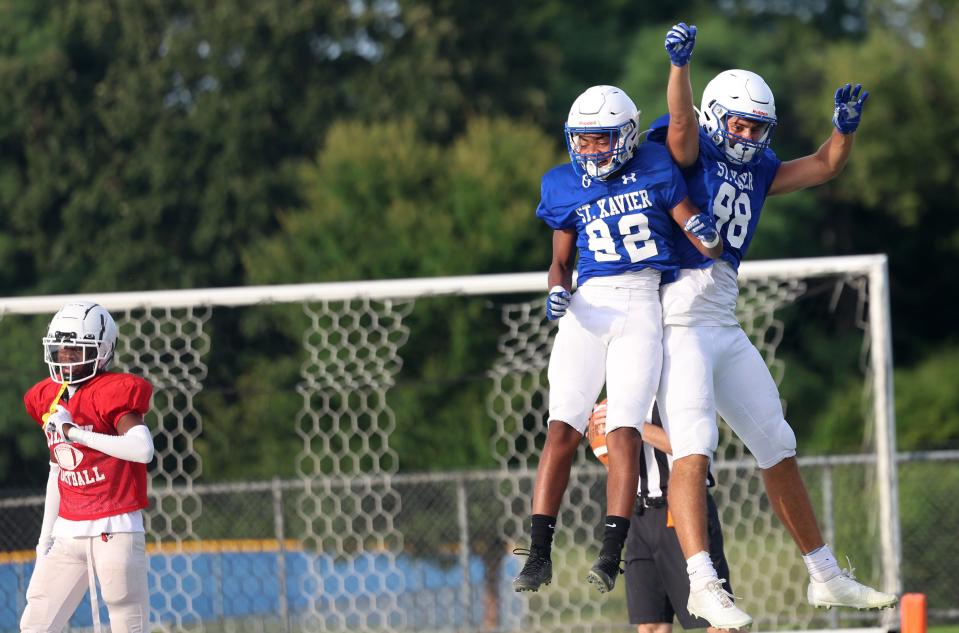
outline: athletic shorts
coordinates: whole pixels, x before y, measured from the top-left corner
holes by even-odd
[[[740,327],[684,326],[667,326],[664,331],[664,350],[663,373],[657,400],[663,423],[671,442],[673,460],[696,454],[712,458],[718,443],[717,411],[756,458],[759,468],[769,468],[797,453],[795,435],[785,419],[778,389],[761,355]]]
[[[627,288],[585,284],[574,293],[567,314],[560,319],[549,362],[549,419],[565,422],[581,433],[585,432],[589,416],[606,382],[607,410],[606,433],[620,427],[641,428],[655,396],[662,368],[662,314],[657,282],[649,288]]]
[[[625,584],[630,624],[672,623],[675,615],[684,629],[706,628],[710,625],[706,620],[692,616],[686,610],[689,593],[689,581],[685,559],[673,527],[667,527],[667,507],[644,508],[638,500],[632,517],[625,550]],[[707,495],[707,525],[710,557],[720,578],[725,578],[724,588],[732,594],[729,578],[729,567],[723,551],[723,536],[716,506],[711,495]]]

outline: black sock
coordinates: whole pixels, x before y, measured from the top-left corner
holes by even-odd
[[[625,543],[630,523],[628,518],[612,515],[608,515],[605,520],[603,543],[600,554],[612,556],[619,558]]]
[[[531,515],[531,547],[535,547],[550,550],[555,529],[556,517],[537,514]]]

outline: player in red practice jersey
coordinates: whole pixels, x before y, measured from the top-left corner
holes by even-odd
[[[51,376],[34,385],[23,397],[27,413],[45,430],[51,464],[36,565],[27,590],[27,604],[20,623],[22,632],[61,632],[87,590],[91,590],[95,629],[99,626],[94,578],[99,579],[101,596],[107,605],[112,633],[149,631],[149,602],[143,518],[140,511],[148,506],[146,468],[154,453],[152,435],[142,420],[150,405],[152,386],[136,375],[106,371],[113,359],[118,329],[108,310],[92,302],[78,302],[66,305],[55,314],[43,340],[44,354]]]

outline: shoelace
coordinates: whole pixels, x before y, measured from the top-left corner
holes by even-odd
[[[512,552],[514,555],[527,556],[528,559],[522,571],[538,572],[545,564],[548,558],[532,551],[532,549],[526,548],[514,548]]]
[[[726,579],[721,578],[707,583],[706,587],[711,593],[717,597],[724,608],[729,608],[734,606],[733,599],[742,599],[725,590],[724,585]]]
[[[856,580],[854,573],[855,569],[852,564],[850,558],[846,556],[848,568],[841,569],[841,573],[846,576],[852,580]]]

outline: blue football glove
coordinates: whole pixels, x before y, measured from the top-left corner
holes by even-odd
[[[670,58],[671,62],[674,66],[681,67],[688,64],[694,48],[697,30],[697,26],[690,26],[681,22],[670,29],[667,34],[665,40],[665,48]]]
[[[549,292],[546,302],[546,315],[548,320],[552,321],[560,318],[565,315],[571,300],[570,292],[561,286],[554,286]]]
[[[692,233],[701,243],[708,248],[713,248],[719,243],[720,239],[719,234],[716,228],[716,216],[700,213],[691,217],[685,224],[684,229],[688,232]]]
[[[832,121],[837,130],[842,134],[849,134],[855,132],[860,122],[863,107],[869,95],[868,91],[863,91],[860,83],[853,88],[848,83],[836,90],[834,101],[835,105],[834,115]]]

